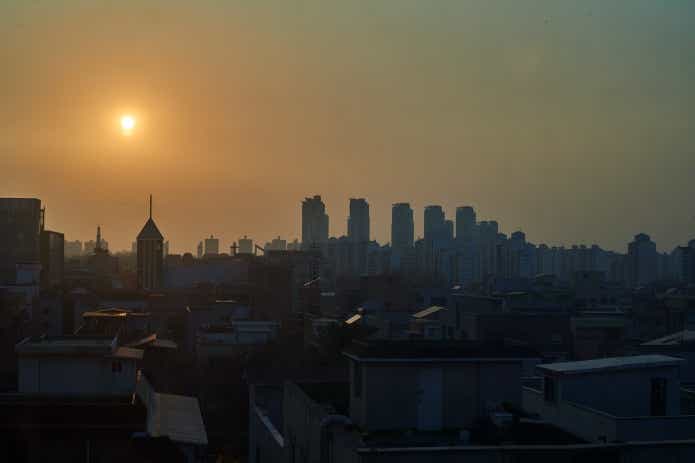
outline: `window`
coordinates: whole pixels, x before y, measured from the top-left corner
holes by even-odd
[[[557,390],[556,379],[546,376],[544,379],[544,398],[546,402],[550,402],[555,403],[557,402]]]
[[[122,363],[119,361],[113,361],[112,364],[112,372],[115,373],[120,373],[122,370]]]
[[[650,411],[652,416],[666,416],[667,378],[651,378],[651,402]]]
[[[361,397],[362,381],[362,366],[357,362],[353,362],[353,385],[354,397],[359,398]]]

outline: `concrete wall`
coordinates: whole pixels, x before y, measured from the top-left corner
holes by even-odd
[[[359,398],[355,396],[354,381],[355,362],[350,362],[351,379],[351,390],[350,413],[353,421],[366,430],[418,428],[418,411],[420,392],[420,371],[424,368],[442,368],[442,428],[462,428],[469,425],[478,417],[486,413],[489,409],[506,401],[521,406],[521,362],[516,361],[504,362],[492,362],[482,361],[454,363],[450,362],[410,363],[360,363],[362,370],[362,394]]]
[[[261,409],[251,404],[250,409],[250,414],[249,433],[250,437],[249,450],[249,462],[272,463],[286,461],[287,457],[285,452],[284,441],[281,434],[271,423],[269,417],[265,415]]]
[[[126,395],[134,392],[136,381],[136,367],[135,360],[98,358],[89,357],[80,359],[69,357],[20,357],[18,382],[19,392],[31,394],[80,395]],[[112,365],[114,361],[121,362],[121,372],[112,372]]]
[[[560,399],[581,404],[617,416],[650,416],[651,378],[667,378],[667,400],[666,415],[680,415],[680,394],[679,367],[662,367],[610,372],[599,372],[595,374],[568,375],[560,377],[558,384]]]
[[[308,463],[320,463],[320,423],[329,414],[321,405],[317,404],[307,396],[301,388],[295,384],[287,382],[284,388],[283,408],[284,426],[283,432],[285,447],[289,461]]]
[[[544,401],[543,392],[524,387],[523,397],[524,401],[523,406],[526,411],[539,414],[543,419],[571,432],[590,442],[604,441],[609,442],[628,442],[695,439],[695,416],[689,415],[662,417],[639,416],[633,417],[618,417],[571,402],[562,401],[556,404]]]
[[[372,449],[358,452],[358,461],[362,463],[418,463],[422,462],[445,463],[503,463],[522,462],[545,463],[586,463],[611,462],[650,463],[656,461],[667,461],[673,463],[687,463],[695,461],[695,443],[686,441],[667,443],[641,443],[598,445],[521,446],[479,447],[472,446],[464,447],[405,449]]]

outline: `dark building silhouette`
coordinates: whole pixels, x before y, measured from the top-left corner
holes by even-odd
[[[64,271],[64,234],[53,231],[42,230],[40,237],[40,248],[41,276],[41,287],[45,289],[57,287],[62,284]]]
[[[413,211],[411,208],[409,203],[395,203],[392,208],[391,239],[391,244],[393,249],[399,249],[412,248],[414,241],[414,226]]]
[[[40,263],[40,234],[42,218],[41,200],[33,198],[0,198],[0,284],[14,284],[16,280],[16,264],[21,263]]]
[[[656,245],[647,234],[641,233],[635,236],[634,240],[628,244],[628,253],[627,257],[628,263],[628,277],[630,285],[637,286],[647,284],[656,280],[657,272],[657,254]]]
[[[476,213],[472,206],[464,206],[456,208],[456,239],[462,243],[469,243],[473,242],[476,229]]]
[[[152,217],[152,198],[150,195],[150,202],[149,217],[147,221],[140,232],[137,237],[137,268],[138,288],[146,290],[152,290],[161,288],[163,279],[163,236],[156,225]]]
[[[316,195],[312,198],[306,198],[302,204],[302,249],[310,249],[317,245],[322,244],[328,241],[329,227],[329,218],[325,211],[325,205],[321,199],[321,195]]]
[[[365,199],[361,198],[357,199],[351,198],[349,202],[348,235],[349,240],[353,242],[368,242],[370,238],[370,223],[369,204]]]

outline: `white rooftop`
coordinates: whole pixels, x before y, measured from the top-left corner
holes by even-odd
[[[661,367],[678,365],[685,360],[663,355],[639,355],[637,356],[631,356],[604,358],[581,361],[552,363],[538,365],[536,368],[544,372],[566,375],[571,374],[583,374],[619,370]]]

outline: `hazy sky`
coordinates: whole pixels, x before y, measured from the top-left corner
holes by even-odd
[[[475,205],[480,219],[498,219],[504,233],[522,228],[532,242],[553,244],[594,243],[622,251],[633,235],[644,230],[665,250],[695,237],[695,2],[689,0],[559,1],[372,0],[335,2],[249,1],[50,1],[0,0],[0,195],[41,197],[48,210],[47,225],[73,239],[92,239],[98,223],[112,248],[128,248],[146,218],[147,194],[155,194],[155,219],[176,253],[191,250],[204,235],[220,235],[224,248],[244,233],[262,242],[278,235],[292,239],[300,234],[300,202],[306,195],[321,194],[327,203],[331,234],[345,234],[348,198],[365,196],[371,204],[373,238],[389,241],[391,203],[409,200],[415,210],[416,234],[422,234],[422,207],[441,203],[450,217],[459,205]],[[118,116],[132,112],[140,123],[131,138],[119,133]]]

